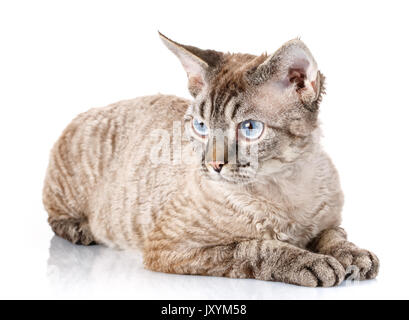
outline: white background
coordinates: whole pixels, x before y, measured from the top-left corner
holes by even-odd
[[[408,1],[209,1],[73,1],[1,1],[0,6],[0,171],[0,298],[244,298],[253,299],[286,298],[328,299],[335,298],[409,298],[407,273],[408,265],[409,208],[408,203],[409,159],[408,152],[409,84]],[[323,143],[339,169],[346,200],[343,223],[352,241],[375,252],[381,260],[380,274],[376,280],[344,285],[336,288],[314,289],[261,281],[170,275],[150,272],[142,268],[141,258],[137,253],[113,251],[100,246],[91,248],[74,246],[58,238],[53,238],[41,200],[42,185],[50,148],[64,128],[74,116],[92,107],[103,106],[116,101],[159,92],[188,97],[185,74],[178,61],[159,41],[157,30],[179,42],[224,51],[259,53],[272,52],[287,40],[300,36],[310,48],[327,80],[327,93],[320,108],[324,132]]]

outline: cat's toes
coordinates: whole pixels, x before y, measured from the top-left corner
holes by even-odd
[[[313,279],[313,287],[327,287],[339,285],[344,279],[345,275],[345,271],[343,267],[335,258],[328,256],[319,256],[311,262],[307,263],[303,268],[300,274],[302,274],[309,283]]]
[[[347,270],[348,274],[346,278],[361,280],[372,279],[376,277],[379,271],[379,260],[376,255],[371,252],[367,250],[356,248],[341,248],[335,251],[333,255],[344,267]]]
[[[312,254],[307,256],[300,256],[300,258],[291,262],[291,270],[288,270],[282,279],[278,279],[281,281],[298,285],[312,287],[329,287],[338,285],[345,279],[345,271],[342,265],[334,258],[330,256],[316,254]]]
[[[372,264],[370,269],[366,274],[366,279],[375,279],[379,272],[380,263],[378,257],[373,253],[368,251]]]
[[[376,255],[369,251],[365,250],[359,250],[358,252],[354,252],[354,258],[351,266],[355,266],[359,268],[359,279],[362,280],[368,279],[372,279],[376,277],[379,271],[379,260]]]

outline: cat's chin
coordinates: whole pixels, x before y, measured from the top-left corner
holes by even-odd
[[[244,185],[252,183],[254,180],[254,178],[237,178],[239,179],[222,178],[225,183],[239,185]]]

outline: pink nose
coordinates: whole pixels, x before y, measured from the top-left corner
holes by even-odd
[[[213,171],[219,172],[221,171],[223,166],[224,166],[225,163],[222,161],[211,161],[210,163],[209,161],[209,165],[215,170]]]

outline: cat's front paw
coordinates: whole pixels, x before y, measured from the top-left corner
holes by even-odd
[[[329,287],[338,285],[345,279],[345,271],[342,265],[334,257],[318,254],[311,253],[307,254],[302,254],[294,259],[294,258],[287,262],[287,266],[282,269],[286,272],[281,274],[281,277],[273,274],[273,279],[288,283],[304,286],[313,287]]]
[[[379,271],[379,265],[380,265],[378,257],[370,251],[358,248],[354,246],[349,246],[347,242],[346,244],[337,246],[331,250],[331,255],[337,259],[341,263],[345,269],[347,273],[346,277],[348,280],[349,276],[352,279],[359,280],[374,279],[377,275]]]

